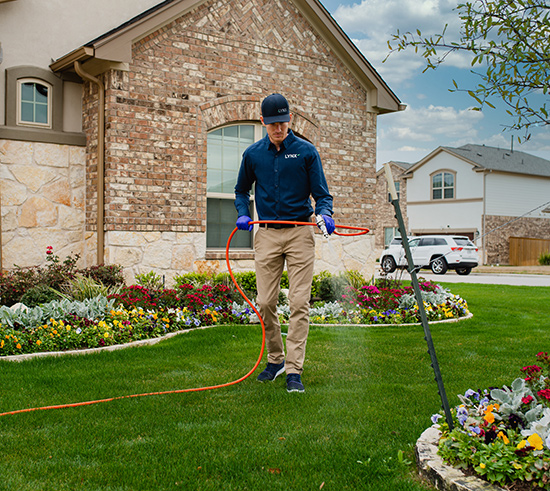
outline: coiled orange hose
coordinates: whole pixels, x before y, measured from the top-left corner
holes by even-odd
[[[152,396],[204,391],[217,389],[237,384],[248,378],[256,369],[259,365],[263,356],[265,345],[265,326],[262,317],[256,308],[246,296],[235,279],[230,265],[229,256],[229,249],[232,238],[238,229],[236,227],[229,236],[226,247],[226,262],[229,274],[238,291],[254,311],[258,317],[260,321],[262,329],[262,340],[261,349],[258,358],[250,371],[241,377],[231,382],[215,385],[203,387],[182,389],[134,394],[89,401],[38,407],[22,409],[0,413],[0,417],[4,416],[43,410],[71,408],[91,405],[125,399]],[[363,235],[369,232],[367,228],[348,226],[342,226],[336,225],[336,228],[352,229],[358,231],[350,234],[334,232],[336,235],[345,236],[352,236]],[[254,224],[277,223],[299,225],[307,225],[316,226],[316,223],[310,222],[276,221],[252,221],[248,224]]]

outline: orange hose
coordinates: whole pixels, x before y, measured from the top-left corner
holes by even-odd
[[[229,236],[226,246],[226,262],[229,273],[232,280],[241,295],[254,311],[258,317],[260,321],[262,329],[262,343],[260,352],[255,364],[250,371],[241,377],[231,382],[211,386],[183,389],[135,394],[114,397],[96,400],[81,402],[29,408],[0,413],[0,417],[4,416],[43,410],[59,409],[85,406],[129,398],[134,398],[158,395],[164,395],[204,391],[217,389],[237,384],[243,381],[251,375],[259,365],[263,356],[265,345],[265,327],[263,319],[257,309],[247,297],[239,286],[235,279],[230,265],[229,256],[229,249],[232,238],[238,229],[236,227]],[[351,229],[361,231],[357,233],[346,234],[333,232],[338,235],[345,236],[362,235],[368,233],[369,229],[360,227],[344,226],[335,226],[339,228]],[[278,223],[300,225],[310,225],[317,226],[312,222],[271,221],[253,221],[249,224],[274,223]]]

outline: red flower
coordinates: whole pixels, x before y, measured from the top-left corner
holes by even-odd
[[[523,404],[528,404],[532,402],[533,400],[533,398],[530,394],[529,396],[523,397],[521,400]]]
[[[543,389],[541,390],[540,390],[536,393],[542,398],[546,398],[544,399],[550,400],[550,389]]]
[[[532,376],[542,371],[541,367],[540,367],[536,365],[531,365],[533,366],[525,366],[520,370],[526,373],[530,376]]]

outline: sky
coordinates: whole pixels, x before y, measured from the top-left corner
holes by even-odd
[[[448,23],[447,33],[459,35],[460,22],[456,8],[459,1],[453,0],[320,0],[325,7],[402,102],[408,106],[404,112],[381,115],[378,120],[377,167],[390,160],[415,163],[440,146],[458,147],[467,144],[483,144],[504,149],[510,149],[513,141],[513,149],[526,152],[550,160],[550,127],[543,127],[532,130],[530,140],[520,144],[517,138],[524,136],[522,132],[503,131],[505,125],[511,125],[514,121],[505,111],[504,104],[496,100],[490,100],[497,108],[484,108],[482,112],[470,110],[475,101],[466,93],[449,91],[455,79],[461,88],[475,88],[480,81],[479,77],[471,72],[470,60],[464,55],[453,55],[435,70],[423,71],[426,65],[424,59],[412,49],[390,55],[387,61],[383,62],[389,52],[387,43],[397,31],[403,32],[421,30],[423,35],[440,33]]]

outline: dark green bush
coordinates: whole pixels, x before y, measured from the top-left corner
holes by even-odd
[[[39,284],[27,290],[21,297],[20,301],[28,307],[33,307],[59,299],[58,294],[48,286],[43,284]]]
[[[319,282],[318,287],[317,296],[323,301],[327,302],[340,301],[346,292],[346,288],[350,286],[346,277],[342,275],[331,275],[322,278]]]
[[[550,265],[550,252],[548,253],[543,253],[539,258],[539,264],[542,265]]]
[[[121,286],[125,284],[123,273],[123,267],[120,265],[107,265],[103,264],[101,265],[93,266],[80,270],[79,273],[85,276],[90,277],[95,281],[109,287],[110,286]]]

